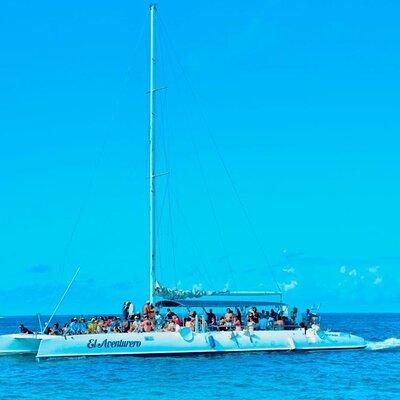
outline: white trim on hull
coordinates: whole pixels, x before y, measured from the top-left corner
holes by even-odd
[[[37,354],[37,358],[78,357],[87,356],[121,356],[132,355],[136,356],[206,354],[232,352],[278,351],[305,351],[328,350],[351,350],[362,349],[366,347],[365,340],[357,336],[345,333],[316,332],[309,329],[306,335],[302,329],[291,331],[218,332],[194,333],[182,328],[181,332],[161,332],[81,335],[73,336],[48,336],[41,341]]]

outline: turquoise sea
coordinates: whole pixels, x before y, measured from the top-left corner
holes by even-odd
[[[0,357],[0,399],[159,399],[189,400],[198,399],[315,399],[400,399],[400,314],[322,314],[323,326],[351,332],[365,337],[369,342],[367,350],[351,351],[342,351],[230,354],[211,356],[204,355],[177,357],[109,357],[50,360],[37,362],[34,357],[26,356]],[[0,333],[16,332],[19,321],[31,327],[36,328],[36,317],[5,317],[0,319]],[[69,317],[58,317],[60,323]]]

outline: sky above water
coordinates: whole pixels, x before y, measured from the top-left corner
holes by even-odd
[[[393,1],[278,1],[180,2],[159,1],[156,21],[157,67],[157,96],[157,173],[157,193],[158,280],[169,286],[210,289],[254,290],[283,289],[287,301],[301,306],[320,305],[323,311],[397,311],[400,304],[400,232],[399,89],[400,48],[399,2]],[[0,16],[0,206],[1,274],[0,315],[50,313],[78,266],[82,269],[59,312],[64,313],[118,313],[123,300],[132,299],[138,304],[148,298],[148,195],[147,188],[148,166],[147,139],[148,113],[148,3],[140,1],[96,1],[59,3],[55,2],[4,2]]]

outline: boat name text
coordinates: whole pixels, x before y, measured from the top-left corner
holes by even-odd
[[[98,339],[90,339],[87,344],[88,349],[99,348],[113,348],[140,347],[141,345],[141,341],[127,340],[111,340],[105,339],[102,341],[98,341]]]

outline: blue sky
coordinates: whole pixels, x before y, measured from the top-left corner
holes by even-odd
[[[320,304],[324,311],[397,311],[400,303],[400,231],[399,97],[400,31],[398,20],[400,5],[394,1],[273,1],[204,3],[170,2],[158,1],[157,55],[159,62],[157,85],[168,89],[158,93],[157,112],[158,172],[170,171],[168,176],[158,178],[159,264],[158,276],[165,284],[184,286],[201,285],[205,288],[260,289],[275,288],[270,269],[285,292],[285,300],[299,305]],[[122,1],[112,6],[106,1],[57,3],[5,2],[0,17],[0,136],[0,223],[2,284],[0,288],[0,315],[50,312],[78,264],[83,269],[60,312],[117,313],[123,300],[145,301],[147,297],[147,71],[148,2]],[[219,156],[221,155],[242,201],[237,198]]]

